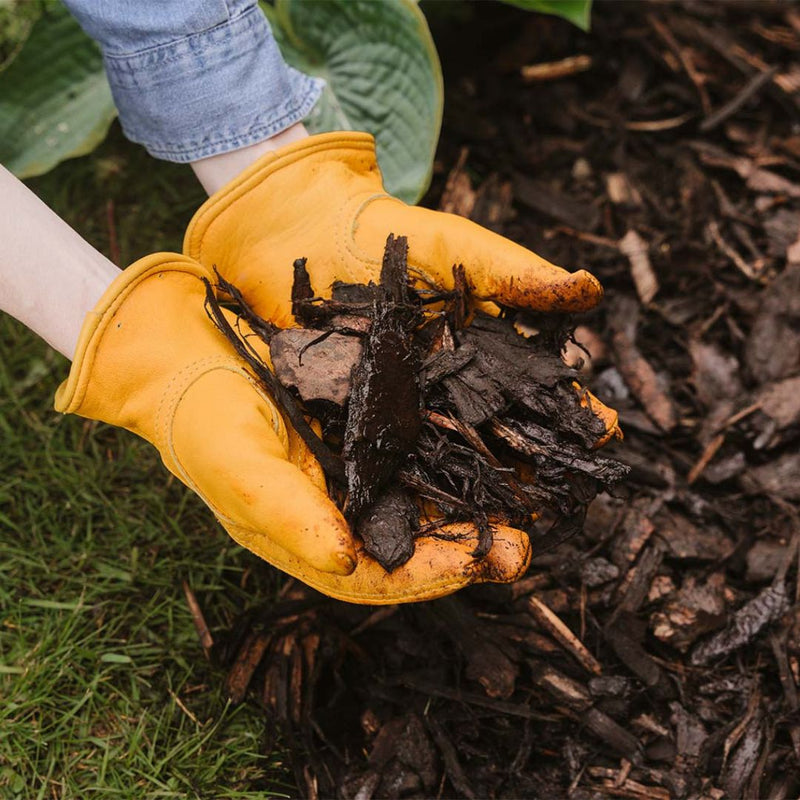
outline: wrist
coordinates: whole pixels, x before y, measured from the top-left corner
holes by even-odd
[[[213,194],[231,181],[244,170],[253,164],[266,153],[277,150],[284,146],[308,137],[308,132],[302,123],[296,123],[289,128],[270,138],[246,147],[191,162],[191,166],[196,176],[209,196]]]

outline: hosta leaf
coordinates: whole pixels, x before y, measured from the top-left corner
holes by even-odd
[[[430,181],[433,159],[441,125],[443,90],[440,63],[425,19],[413,0],[277,0],[274,10],[268,11],[276,36],[287,61],[305,73],[323,77],[328,82],[323,96],[306,122],[313,132],[336,130],[360,130],[372,133],[376,137],[378,158],[388,192],[409,202],[416,202],[424,193]]]
[[[47,13],[37,21],[25,45],[9,66],[0,73],[0,162],[21,178],[42,174],[63,160],[90,152],[104,137],[116,112],[105,76],[99,49],[60,3],[48,7]]]
[[[560,16],[585,31],[589,31],[592,0],[505,0],[505,2],[533,11]]]

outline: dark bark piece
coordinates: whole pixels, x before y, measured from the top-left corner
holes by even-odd
[[[766,625],[780,617],[789,608],[789,600],[785,583],[779,583],[765,589],[736,612],[727,628],[706,641],[702,642],[693,649],[690,660],[693,665],[704,665],[733,651],[750,642]]]
[[[425,721],[442,756],[447,776],[454,789],[466,800],[475,800],[476,795],[465,775],[458,758],[458,753],[451,740],[447,735],[443,726],[438,722],[434,716],[426,716]]]
[[[624,478],[627,473],[627,468],[614,460],[593,455],[563,442],[552,432],[533,422],[507,418],[502,423],[496,420],[491,423],[492,432],[503,439],[514,449],[523,455],[534,457],[547,457],[574,472],[582,472],[607,484],[612,484]]]
[[[465,676],[479,683],[490,698],[507,700],[513,695],[519,671],[513,645],[509,642],[493,640],[485,635],[485,628],[468,607],[458,596],[440,598],[430,605],[431,613],[437,617],[437,624],[447,627],[447,635],[452,636],[466,659]]]
[[[477,351],[476,347],[470,343],[453,350],[441,349],[423,363],[423,378],[425,389],[428,390],[444,379],[455,374],[460,374],[474,357]]]
[[[468,296],[469,292],[465,269],[463,264],[457,264],[452,267],[453,274],[454,286],[451,300],[447,307],[447,315],[449,323],[452,329],[456,331],[460,330],[465,327],[468,314]]]
[[[761,714],[756,714],[749,722],[738,745],[732,755],[722,776],[721,783],[728,797],[751,797],[756,798],[762,796],[757,793],[752,795],[744,791],[747,784],[756,767],[764,739],[764,729],[763,718]]]
[[[751,468],[744,478],[745,485],[752,491],[757,491],[768,493],[787,500],[800,501],[800,452],[789,452],[763,465]]]
[[[336,281],[332,287],[332,300],[343,305],[358,306],[362,306],[367,310],[378,297],[379,289],[375,284],[353,284]]]
[[[787,558],[788,544],[770,540],[758,540],[748,551],[746,559],[747,568],[746,580],[755,583],[771,582]]]
[[[292,304],[292,313],[298,321],[307,326],[312,326],[322,321],[326,318],[325,310],[318,305],[314,305],[315,295],[306,266],[307,258],[298,258],[293,263],[293,279],[291,300]]]
[[[800,264],[790,264],[762,295],[762,304],[753,325],[745,347],[745,361],[752,376],[760,383],[792,376],[800,370]],[[776,347],[777,341],[782,346]]]
[[[542,181],[532,179],[517,173],[514,177],[514,192],[517,200],[541,213],[556,219],[580,231],[593,231],[600,222],[600,213],[596,207],[582,203],[569,196],[555,190]]]
[[[411,302],[407,263],[408,251],[408,244],[405,236],[397,236],[390,234],[387,239],[383,255],[380,279],[380,284],[388,301],[399,306],[408,306]]]
[[[638,739],[607,715],[597,708],[590,708],[581,719],[582,724],[600,740],[633,764],[637,765],[642,762],[641,744]]]
[[[696,525],[685,515],[671,510],[663,509],[655,515],[654,520],[658,534],[668,547],[672,556],[679,559],[695,559],[704,561],[717,562],[727,558],[734,550],[734,542],[717,526],[712,524]]]
[[[503,391],[503,385],[501,380],[487,376],[483,364],[469,363],[456,374],[443,379],[443,383],[448,392],[449,399],[455,408],[459,418],[468,424],[475,426],[482,424],[509,406]]]
[[[726,607],[724,592],[726,588],[724,575],[718,572],[713,574],[705,581],[699,581],[693,575],[686,576],[679,590],[671,595],[661,608],[651,616],[651,628],[656,638],[682,652],[686,652],[690,646],[701,636],[717,630],[724,624]]]
[[[382,274],[386,278],[385,296],[376,300],[372,325],[364,343],[364,354],[354,374],[343,450],[349,491],[349,512],[354,519],[372,504],[416,446],[422,424],[418,356],[412,341],[412,334],[417,318],[416,308],[402,302],[408,294],[405,260],[407,246],[403,237],[395,240],[390,236]]]
[[[620,660],[648,689],[652,690],[655,696],[661,699],[668,699],[674,697],[674,690],[660,666],[647,652],[641,642],[631,635],[637,626],[631,622],[631,615],[626,613],[616,617],[604,628],[604,636]]]
[[[383,771],[378,797],[399,797],[409,790],[430,792],[436,784],[437,776],[435,752],[429,736],[419,716],[412,712],[404,717],[397,718],[383,726],[377,737],[369,758],[370,765]],[[415,777],[417,781],[407,779]]]
[[[228,674],[225,683],[225,693],[230,702],[235,705],[243,701],[256,669],[263,659],[272,638],[269,634],[250,632],[243,646],[238,653],[236,660]]]
[[[418,508],[406,491],[400,488],[394,487],[383,493],[375,503],[363,512],[357,523],[356,532],[364,540],[365,551],[390,572],[410,559],[414,551],[414,535],[418,525]]]
[[[764,385],[754,396],[754,400],[759,406],[759,411],[768,417],[774,427],[779,430],[800,424],[800,375]]]

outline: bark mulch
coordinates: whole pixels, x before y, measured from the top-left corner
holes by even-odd
[[[270,733],[289,745],[300,793],[313,798],[465,797],[789,798],[800,790],[800,606],[798,599],[800,456],[800,7],[782,2],[597,4],[592,34],[584,35],[562,21],[492,4],[475,4],[468,19],[433,19],[449,91],[436,177],[425,204],[471,217],[565,266],[590,268],[607,288],[602,307],[578,320],[577,338],[591,354],[568,348],[567,359],[583,358],[581,382],[620,413],[626,439],[604,453],[631,467],[620,488],[592,502],[581,534],[535,558],[527,576],[512,586],[477,586],[436,602],[384,608],[350,606],[323,598],[290,580],[279,599],[242,619],[216,653],[230,664],[228,691],[232,700],[262,703]]]

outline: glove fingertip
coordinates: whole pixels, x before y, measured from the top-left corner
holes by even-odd
[[[495,530],[493,546],[487,556],[476,564],[477,569],[476,582],[508,583],[518,580],[526,571],[530,565],[532,550],[529,536],[525,533],[516,529],[498,526]]]

